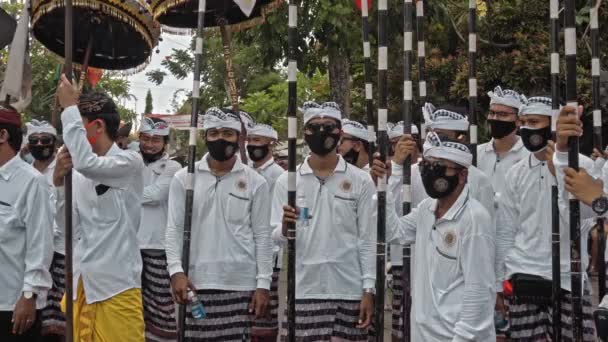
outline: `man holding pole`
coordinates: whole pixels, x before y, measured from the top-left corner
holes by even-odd
[[[0,107],[0,189],[0,262],[3,272],[0,283],[0,340],[10,342],[26,342],[35,341],[40,338],[41,320],[40,310],[44,308],[48,291],[51,287],[52,281],[49,270],[52,256],[52,215],[49,186],[44,177],[31,166],[22,160],[18,154],[23,136],[20,114],[12,109]]]
[[[111,341],[144,342],[144,327],[141,288],[141,275],[142,263],[137,242],[137,231],[139,227],[143,182],[142,171],[144,166],[140,153],[121,149],[115,144],[120,118],[114,102],[105,94],[96,93],[79,95],[78,89],[62,74],[62,81],[58,89],[58,101],[64,109],[62,116],[64,147],[59,150],[53,180],[57,190],[56,222],[61,226],[65,203],[64,180],[65,174],[73,168],[74,196],[73,200],[74,226],[79,226],[81,237],[78,246],[81,250],[81,256],[78,260],[80,276],[74,280],[77,284],[74,301],[74,341]]]
[[[177,172],[170,186],[166,241],[167,260],[174,300],[179,304],[188,305],[185,326],[186,341],[217,340],[248,340],[251,335],[251,329],[254,319],[268,318],[269,294],[272,277],[272,244],[270,222],[270,202],[268,185],[263,177],[246,165],[238,158],[241,123],[238,116],[231,111],[212,107],[203,115],[203,125],[206,144],[209,152],[195,165],[194,181],[194,210],[192,214],[192,223],[190,265],[182,265],[183,240],[187,170],[183,169]],[[195,317],[190,304],[195,296],[201,302],[207,318]],[[189,267],[187,277],[184,271],[184,267]]]

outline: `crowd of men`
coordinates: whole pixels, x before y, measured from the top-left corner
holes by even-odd
[[[477,167],[468,145],[469,120],[451,107],[423,107],[425,132],[412,125],[410,134],[404,134],[404,122],[388,125],[390,159],[368,158],[375,139],[363,123],[343,118],[338,104],[307,102],[302,106],[304,139],[310,151],[296,170],[297,207],[287,205],[289,174],[274,161],[272,151],[279,134],[269,125],[254,123],[247,113],[213,107],[202,116],[206,154],[195,164],[193,175],[167,155],[169,125],[161,119],[143,118],[136,147],[121,138],[120,116],[110,97],[99,93],[81,94],[64,76],[58,90],[64,144],[60,148],[56,130],[49,123],[32,120],[23,132],[20,114],[10,108],[0,108],[0,268],[0,341],[62,341],[65,334],[65,303],[74,301],[74,341],[177,341],[177,303],[186,305],[185,337],[189,341],[274,341],[289,330],[287,316],[279,311],[278,281],[290,223],[296,224],[296,334],[298,341],[369,341],[372,337],[376,282],[377,208],[376,185],[380,177],[388,177],[386,241],[390,246],[393,340],[399,340],[404,332],[402,248],[411,245],[412,309],[409,325],[412,341],[548,341],[553,333],[550,285],[551,281],[551,187],[558,186],[561,235],[562,336],[569,341],[574,339],[570,272],[568,193],[583,201],[582,237],[588,236],[594,217],[605,215],[608,207],[602,180],[607,177],[601,155],[595,162],[581,154],[579,172],[567,168],[567,139],[583,135],[578,108],[565,107],[555,119],[550,97],[528,97],[499,87],[488,93],[491,100],[487,118],[491,140],[477,147]],[[73,188],[74,284],[65,283],[65,177],[71,170]],[[583,299],[584,341],[595,341],[590,280],[585,275]],[[411,160],[411,213],[402,215],[404,161]],[[190,264],[182,265],[185,219],[191,220]],[[186,192],[194,188],[192,214],[186,216]],[[581,239],[583,268],[588,267],[587,239]],[[201,301],[206,317],[194,313],[192,304]],[[73,286],[75,298],[65,298],[65,286]],[[246,153],[240,153],[239,139],[247,138]],[[555,142],[551,130],[552,119],[558,120]]]

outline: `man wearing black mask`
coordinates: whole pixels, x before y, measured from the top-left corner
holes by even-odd
[[[272,150],[278,139],[278,133],[269,125],[259,123],[248,129],[247,140],[247,152],[252,165],[255,171],[265,178],[270,190],[269,195],[271,199],[272,197],[275,182],[284,171],[275,161],[273,157]],[[270,291],[270,318],[259,319],[255,321],[252,329],[252,338],[260,342],[269,341],[276,341],[279,329],[278,322],[278,282],[279,276],[282,266],[282,248],[277,244],[273,244],[273,268],[272,281]]]
[[[366,125],[359,122],[346,119],[342,119],[342,129],[343,133],[338,148],[338,153],[343,157],[345,161],[357,167],[366,171],[369,171],[369,158],[370,138],[370,134],[367,129]],[[370,139],[375,142],[375,133]]]
[[[170,285],[170,278],[167,268],[167,260],[165,250],[165,239],[169,192],[169,187],[174,175],[182,166],[175,161],[170,160],[166,151],[170,130],[169,125],[162,119],[144,117],[139,132],[140,150],[145,166],[143,170],[143,179],[144,187],[142,195],[142,204],[139,228],[137,234],[143,264],[142,273],[142,291],[144,311],[144,321],[147,336],[152,337],[166,338],[171,337],[176,338],[177,329]]]
[[[518,118],[518,111],[520,107],[526,103],[526,98],[515,91],[507,89],[503,90],[499,85],[493,91],[487,92],[490,99],[490,107],[487,119],[488,126],[492,139],[488,142],[477,146],[477,167],[483,171],[492,181],[492,185],[498,197],[503,190],[507,171],[515,164],[527,156],[528,152],[524,147],[522,141],[517,134],[517,129],[519,125]]]
[[[190,291],[195,292],[205,308],[207,314],[205,319],[195,319],[188,305],[185,333],[189,340],[234,340],[235,333],[249,341],[253,321],[267,316],[270,297],[269,293],[272,277],[272,260],[273,248],[271,239],[269,187],[265,179],[238,158],[239,148],[238,142],[242,127],[239,117],[230,109],[209,108],[203,118],[205,140],[209,153],[205,154],[195,165],[194,179],[189,178],[186,168],[178,171],[172,181],[170,187],[166,239],[166,252],[174,299],[180,304],[188,304]],[[194,209],[192,213],[192,243],[189,274],[183,273],[182,256],[186,192],[188,186],[194,186]]]
[[[311,337],[320,341],[364,341],[368,339],[368,330],[373,317],[376,267],[376,230],[374,196],[376,192],[369,174],[349,164],[335,150],[341,136],[341,112],[338,105],[332,102],[320,104],[306,101],[302,110],[304,114],[304,138],[312,153],[297,167],[296,178],[298,209],[287,205],[288,172],[283,173],[276,182],[273,199],[271,224],[274,228],[273,237],[276,243],[286,244],[287,225],[290,221],[296,223],[298,250],[296,257],[296,339]],[[298,219],[298,213],[306,206],[310,214],[308,219]],[[282,332],[288,331],[284,324]]]
[[[50,184],[52,184],[52,177],[55,164],[56,140],[56,131],[48,122],[44,121],[33,120],[26,124],[27,130],[27,146],[34,159],[32,165],[35,168],[46,177]]]

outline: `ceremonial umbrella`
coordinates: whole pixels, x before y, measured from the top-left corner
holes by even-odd
[[[72,59],[82,64],[82,82],[89,65],[98,68],[113,70],[133,69],[147,62],[160,35],[160,25],[154,22],[147,5],[137,0],[32,0],[32,24],[34,35],[49,50],[65,59],[64,73],[70,78],[72,73]],[[66,315],[66,341],[71,342],[73,338],[73,299],[72,246],[72,189],[71,174],[67,174],[65,181],[65,191],[66,287],[67,306]]]
[[[4,48],[4,47],[10,43],[13,38],[15,31],[17,25],[15,19],[7,13],[0,7],[0,49]]]

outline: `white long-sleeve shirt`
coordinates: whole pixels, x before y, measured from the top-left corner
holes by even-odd
[[[231,171],[219,178],[210,171],[207,154],[195,164],[194,187],[194,203],[192,218],[189,276],[196,289],[211,289],[237,291],[247,291],[270,288],[272,272],[272,244],[270,222],[270,202],[268,186],[264,178],[237,158]],[[166,237],[166,251],[169,271],[171,275],[183,272],[182,257],[187,171],[185,168],[177,172],[170,186],[168,215]]]
[[[275,162],[273,157],[266,162],[258,168],[254,167],[253,166],[254,170],[264,177],[269,187],[269,198],[271,201],[274,193],[274,186],[278,178],[285,170],[276,163]],[[279,269],[283,268],[282,267],[282,262],[283,250],[279,244],[273,242],[273,266]]]
[[[412,340],[429,342],[460,341],[492,342],[496,340],[493,317],[495,300],[495,230],[490,216],[484,206],[470,196],[468,186],[466,185],[461,194],[449,210],[439,219],[434,218],[437,200],[429,198],[424,200],[406,216],[399,218],[387,211],[387,227],[398,227],[387,234],[387,241],[405,244],[415,243],[415,267],[414,290],[412,312]]]
[[[41,172],[47,181],[49,185],[50,189],[51,207],[53,216],[55,216],[55,204],[57,197],[53,181],[53,177],[54,171],[56,164],[56,160],[53,156],[52,162]],[[53,242],[54,252],[64,255],[65,253],[65,242],[63,232],[54,223],[53,228]]]
[[[504,188],[506,175],[509,169],[518,162],[526,157],[530,153],[524,146],[520,137],[516,137],[516,142],[512,148],[507,152],[500,155],[497,154],[494,148],[494,139],[492,139],[488,142],[477,146],[477,167],[491,179],[492,185],[497,197],[502,193]]]
[[[141,276],[142,260],[137,245],[137,233],[141,210],[141,196],[143,189],[142,172],[144,165],[140,154],[134,151],[121,150],[115,143],[103,157],[94,153],[86,137],[86,132],[77,106],[71,106],[62,112],[63,136],[65,145],[70,152],[74,168],[73,177],[73,210],[78,213],[74,217],[73,227],[79,227],[80,240],[77,247],[81,249],[80,270],[86,296],[87,304],[103,301],[127,290],[141,287]],[[56,215],[64,215],[65,194],[62,186],[57,191],[57,206]],[[56,220],[61,230],[66,230],[61,225],[62,220]],[[107,187],[105,192],[101,189]]]
[[[17,155],[0,167],[0,225],[0,268],[2,272],[0,279],[0,311],[13,311],[16,303],[24,291],[30,291],[37,294],[36,306],[39,310],[45,306],[47,291],[51,288],[52,282],[49,270],[53,251],[52,238],[53,224],[49,186],[43,175],[25,162]]]
[[[506,258],[501,266],[502,279],[509,279],[513,274],[520,273],[538,275],[548,280],[552,280],[552,210],[551,189],[556,180],[549,170],[547,162],[538,160],[534,154],[529,154],[527,158],[523,159],[512,167],[507,174],[505,187],[499,203],[499,210],[497,226],[497,247]],[[569,292],[571,287],[570,274],[570,252],[569,243],[560,243],[561,281],[561,287]],[[565,242],[569,241],[569,218],[564,216],[567,211],[567,198],[559,200],[560,212],[560,231],[561,241]],[[582,249],[583,254],[582,258],[584,270],[587,263],[586,242],[586,237]],[[590,231],[583,231],[584,237]]]
[[[182,168],[180,164],[175,161],[168,159],[168,155],[164,154],[162,158],[145,166],[143,170],[143,185],[142,204],[140,224],[137,234],[140,249],[151,249],[164,250],[168,205],[169,189],[172,179],[176,172]]]
[[[375,288],[376,268],[376,203],[373,199],[376,192],[370,174],[347,163],[338,155],[339,159],[333,175],[322,180],[315,175],[306,158],[296,171],[297,196],[305,196],[311,217],[309,227],[297,230],[296,247],[296,299],[307,299],[361,300],[364,288]],[[273,199],[271,223],[274,229],[273,238],[279,243],[284,244],[288,241],[282,233],[283,206],[287,204],[288,180],[288,173],[284,172],[277,180]]]

